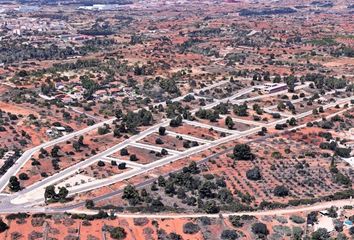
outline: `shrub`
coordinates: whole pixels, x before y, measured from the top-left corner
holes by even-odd
[[[266,225],[262,223],[258,222],[259,223],[254,223],[251,228],[253,233],[259,237],[261,238],[265,238],[269,233],[269,232]]]
[[[6,216],[7,221],[8,220],[23,219],[28,218],[30,215],[26,213],[13,213]]]
[[[97,164],[100,168],[101,167],[105,166],[105,163],[104,162],[100,160],[100,162],[99,160]]]
[[[251,148],[246,144],[236,144],[233,150],[233,155],[234,159],[239,160],[252,160],[254,159],[254,155],[251,152]]]
[[[133,206],[134,206],[140,203],[141,199],[139,194],[135,187],[131,185],[127,185],[124,189],[122,198],[128,200],[129,204]]]
[[[158,137],[155,141],[156,144],[160,145],[164,144],[163,140],[159,138]]]
[[[200,231],[200,227],[198,225],[191,222],[189,222],[183,225],[183,232],[186,234],[194,234]]]
[[[243,226],[243,223],[241,221],[241,217],[239,216],[231,215],[230,217],[229,215],[229,220],[234,227],[239,228]]]
[[[166,131],[166,128],[161,126],[159,129],[159,135],[162,135],[160,136],[165,135]]]
[[[249,170],[246,172],[246,176],[249,180],[253,180],[256,181],[261,179],[261,175],[260,171],[258,167],[254,167],[256,168],[253,168]]]
[[[163,148],[162,150],[161,148],[161,155],[166,156],[164,155],[168,155],[168,151],[167,150]]]
[[[199,219],[202,225],[206,226],[207,225],[211,225],[211,221],[209,217],[200,217]]]
[[[291,230],[288,226],[280,225],[275,225],[274,227],[273,225],[273,230],[274,232],[279,234],[283,236],[285,235],[287,236],[291,236],[292,231]]]
[[[85,207],[88,209],[93,209],[95,205],[93,200],[88,199],[88,200],[85,201]]]
[[[280,197],[284,197],[289,195],[289,191],[285,186],[281,185],[282,186],[277,186],[275,187],[273,193],[274,191],[274,195]]]
[[[107,127],[99,127],[98,130],[98,134],[100,135],[104,135],[108,133],[109,132],[109,128]]]
[[[290,218],[290,220],[294,222],[294,223],[301,224],[305,223],[305,219],[301,217],[296,215],[292,215]]]
[[[19,179],[22,180],[28,180],[29,178],[27,174],[26,173],[23,173],[19,174]]]
[[[129,155],[128,150],[125,148],[124,148],[120,150],[120,154],[121,156],[125,156]]]
[[[279,113],[273,113],[271,114],[274,119],[278,119],[282,117],[281,116]]]
[[[125,169],[126,169],[126,163],[124,162],[122,162],[118,164],[118,169],[122,170]]]
[[[325,240],[330,238],[330,236],[326,229],[324,228],[319,228],[318,230],[312,233],[311,239],[314,240]]]
[[[221,235],[221,239],[226,240],[234,240],[238,238],[238,235],[236,231],[234,230],[229,230],[227,229],[223,231]]]
[[[181,237],[182,236],[173,232],[168,235],[168,239],[173,240],[183,240],[183,238]]]
[[[317,218],[318,212],[312,211],[314,212],[310,212],[307,216],[307,224],[312,225],[316,222],[317,222]]]
[[[343,185],[350,185],[351,183],[351,181],[349,177],[339,172],[335,174],[334,179],[335,182]]]
[[[337,149],[336,147],[335,153],[339,156],[345,158],[349,158],[350,156],[351,149],[349,148],[342,148],[338,147]]]
[[[133,153],[130,157],[130,161],[138,161],[138,159],[136,155],[134,154]]]
[[[328,210],[327,208],[328,214],[328,216],[332,218],[337,218],[338,216],[337,210],[338,210],[335,206],[331,206]]]
[[[210,214],[214,214],[219,212],[220,210],[220,209],[217,205],[215,201],[208,201],[204,204],[203,208],[206,213]]]
[[[111,230],[110,231],[110,237],[114,239],[122,239],[126,238],[126,234],[127,235],[125,230],[123,229],[125,228],[120,227],[116,227]]]
[[[303,232],[302,228],[298,227],[293,227],[292,231],[293,239],[296,240],[301,240],[302,238]]]
[[[133,221],[135,226],[144,226],[149,223],[149,220],[146,218],[134,218]]]

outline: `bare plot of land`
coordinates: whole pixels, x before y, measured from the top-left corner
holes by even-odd
[[[100,165],[98,162],[91,165],[83,169],[81,174],[97,179],[102,179],[110,177],[116,175],[120,174],[129,170],[129,168],[121,169],[119,169],[117,163],[115,165],[108,161],[100,161]]]
[[[136,147],[132,146],[129,146],[125,148],[127,150],[128,154],[122,154],[122,151],[119,151],[112,154],[111,157],[124,160],[131,160],[133,155],[134,156],[135,154],[135,157],[133,157],[135,161],[134,162],[141,164],[146,164],[159,160],[164,157],[160,152],[158,152],[151,150]]]
[[[170,134],[160,135],[155,133],[149,135],[140,141],[139,142],[151,145],[154,145],[168,149],[176,150],[179,151],[183,151],[191,147],[192,147],[191,141],[189,140],[184,140],[183,137],[177,136],[171,136]]]
[[[167,127],[167,130],[177,133],[186,135],[190,135],[195,137],[211,141],[216,140],[221,138],[221,132],[214,130],[201,127],[189,125],[190,124],[183,123],[183,125],[178,127]]]

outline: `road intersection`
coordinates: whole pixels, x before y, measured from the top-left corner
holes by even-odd
[[[94,156],[65,169],[36,183],[17,193],[6,196],[3,196],[0,210],[8,211],[21,209],[25,212],[28,207],[37,208],[40,204],[44,202],[44,188],[50,185],[55,185],[72,176],[80,169],[87,167],[100,160],[109,161],[126,162],[127,166],[131,168],[129,171],[104,179],[97,180],[70,187],[69,190],[70,195],[85,192],[132,178],[132,177],[143,174],[155,169],[204,151],[234,140],[249,136],[258,132],[264,127],[273,127],[277,124],[284,123],[292,117],[299,119],[303,118],[312,114],[312,110],[303,113],[297,114],[269,123],[265,123],[261,125],[256,122],[250,121],[247,122],[255,127],[245,131],[239,131],[222,128],[218,129],[217,127],[193,121],[184,120],[185,123],[201,127],[224,132],[229,135],[213,141],[208,141],[194,137],[189,136],[189,139],[201,143],[200,145],[184,151],[168,150],[169,155],[159,160],[146,164],[142,164],[125,161],[110,156],[119,150],[128,146],[133,146],[161,152],[162,148],[156,146],[139,143],[138,142],[150,134],[158,132],[158,129],[163,126],[165,127],[169,125],[170,120],[164,119],[160,122],[114,146]],[[3,190],[6,186],[9,176],[16,174],[19,170],[33,154],[35,152],[42,148],[48,147],[93,130],[99,127],[113,122],[114,118],[67,135],[36,147],[25,152],[7,174],[0,179],[0,188]],[[245,94],[250,93],[252,89],[248,88],[241,91],[228,98],[215,100],[202,108],[209,109],[223,102],[243,103],[255,98],[236,99]],[[324,105],[323,108],[325,109],[339,105],[349,104],[353,97],[339,99],[337,102]],[[284,92],[280,92],[276,94],[262,95],[255,99],[278,95]],[[167,134],[174,136],[180,135],[168,130]],[[299,89],[306,87],[308,83],[297,87]],[[305,124],[294,128],[300,128],[305,126]],[[198,111],[195,109],[190,112],[194,112]],[[186,134],[184,139],[188,139]]]

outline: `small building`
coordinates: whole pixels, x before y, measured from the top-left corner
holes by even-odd
[[[283,83],[284,84],[266,84],[264,89],[263,90],[264,93],[266,93],[270,94],[282,91],[289,89],[288,88],[287,84]]]
[[[59,132],[65,132],[66,130],[66,128],[61,126],[55,126],[57,127],[53,127]]]
[[[50,129],[46,130],[46,132],[47,136],[51,136],[50,137],[54,136],[54,134],[53,130]]]
[[[4,154],[3,159],[3,160],[7,160],[11,158],[15,155],[15,151],[8,151]]]

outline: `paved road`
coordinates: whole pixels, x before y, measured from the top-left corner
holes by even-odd
[[[32,156],[35,152],[39,151],[42,148],[46,148],[52,146],[61,142],[63,142],[80,135],[84,134],[100,127],[104,125],[104,124],[108,124],[112,123],[115,119],[116,118],[111,118],[111,119],[104,121],[88,127],[84,129],[68,134],[61,137],[48,142],[42,144],[26,151],[24,152],[18,160],[17,159],[15,163],[0,179],[0,192],[4,190],[6,187],[11,176],[14,176],[21,168]]]
[[[9,201],[19,204],[26,204],[29,202],[37,203],[43,200],[43,194],[36,194],[36,189],[40,188],[44,189],[46,186],[54,184],[60,180],[71,176],[77,169],[86,167],[99,160],[100,159],[110,155],[120,149],[130,144],[140,140],[150,134],[157,131],[159,127],[168,125],[169,120],[167,120],[155,125],[140,133],[109,149],[94,156],[83,162],[81,162],[58,173],[30,186],[24,190],[16,194],[11,195],[4,201],[8,203],[11,208]],[[234,133],[226,137],[199,146],[188,150],[162,159],[146,165],[144,169],[135,169],[108,179],[104,179],[78,186],[70,190],[70,194],[74,194],[90,190],[124,180],[151,170],[169,163],[192,155],[205,150],[230,141],[253,134],[259,131],[261,127],[257,127],[246,131]],[[340,99],[337,103],[327,104],[324,108],[335,106],[337,104],[344,103],[349,101],[353,98]],[[234,96],[222,100],[218,100],[212,104],[205,106],[208,107],[215,106],[221,102],[230,100],[235,98],[235,94]],[[312,114],[312,110],[295,116],[295,118],[301,118]],[[286,122],[287,118],[266,125],[269,126],[273,126],[278,123]],[[251,90],[247,89],[236,95],[240,96]],[[74,132],[72,137],[83,134],[79,132]],[[42,145],[35,150],[35,151],[39,150]],[[17,198],[20,194],[22,198]],[[55,145],[52,142],[48,143]],[[105,123],[98,123],[101,125]],[[27,202],[26,198],[29,199]]]
[[[256,133],[261,130],[261,127],[256,127],[249,130],[242,132],[239,134],[233,134],[209,143],[195,147],[175,155],[170,156],[146,165],[145,169],[133,169],[129,171],[112,177],[107,179],[98,180],[70,188],[70,194],[72,195],[77,193],[89,191],[100,187],[109,185],[119,181],[122,181],[133,177],[178,160],[195,154],[217,146],[223,143],[225,143]],[[71,171],[65,177],[64,175],[68,169],[57,174],[47,178],[37,184],[31,186],[17,194],[10,196],[13,198],[20,195],[20,197],[13,199],[11,203],[18,204],[22,204],[30,201],[37,203],[43,200],[43,194],[35,194],[36,188],[40,187],[44,188],[44,187],[55,183],[60,179],[71,176],[70,175],[79,168],[73,166]],[[149,131],[138,134],[129,139],[131,143],[142,137],[143,137],[157,130],[158,129],[158,125],[148,129]],[[109,149],[104,152],[93,157],[95,162],[99,158],[106,156],[108,151],[109,155],[121,148],[121,144],[119,144],[113,148],[114,150]],[[351,96],[350,98],[342,99],[334,103],[328,104],[324,106],[324,109],[340,104],[348,102],[353,98]],[[285,123],[289,118],[283,119],[265,125],[268,127],[272,127],[280,123]],[[293,116],[297,119],[311,115],[313,111],[309,111]],[[90,166],[93,163],[89,160],[76,165]],[[305,126],[306,124],[293,128],[300,128]],[[57,177],[58,174],[62,175]],[[165,122],[160,124],[166,124]],[[336,113],[332,115],[339,114]]]
[[[97,128],[107,123],[108,124],[112,123],[116,118],[111,118],[111,119],[98,123],[92,126],[90,126],[84,129],[71,133],[64,136],[42,144],[38,146],[28,150],[23,153],[22,155],[16,162],[0,179],[0,192],[4,190],[6,187],[11,176],[14,176],[21,168],[32,156],[33,154],[42,148],[44,148],[52,146],[61,142],[67,141],[68,140],[74,137],[84,134]],[[191,93],[189,93],[182,96],[173,99],[170,101],[178,101],[182,99],[186,96],[190,94]],[[157,106],[160,104],[166,105],[166,102],[160,102],[162,103],[157,103],[152,106]],[[206,87],[199,90],[200,91],[205,90],[211,88],[208,86]],[[219,83],[214,84],[215,86],[223,84],[225,83],[223,83],[217,82]],[[83,113],[79,111],[74,109],[77,113]],[[1,82],[3,84],[7,84],[9,83]],[[137,111],[140,109],[136,110]],[[94,117],[96,116],[91,116]]]
[[[214,99],[214,102],[211,103],[205,106],[203,106],[203,109],[210,109],[216,106],[221,103],[225,103],[235,101],[235,99],[253,91],[254,89],[254,87],[248,87],[250,88],[246,88],[235,94],[229,97],[222,99]],[[198,108],[197,108],[190,111],[191,113],[195,113],[200,109]],[[248,99],[244,99],[240,101],[245,101]]]
[[[84,161],[76,164],[58,173],[44,179],[34,184],[19,192],[9,196],[11,203],[18,204],[23,204],[29,201],[36,202],[43,201],[43,193],[45,186],[54,185],[59,181],[63,179],[68,178],[74,174],[78,169],[82,169],[99,160],[103,157],[108,156],[121,149],[144,138],[145,137],[150,134],[157,131],[160,126],[167,126],[169,123],[169,119],[161,123],[157,124],[138,134],[131,137],[123,142]],[[197,148],[201,148],[201,151],[205,150],[205,147],[211,144],[204,144],[179,154],[175,151],[175,155],[167,157],[158,161],[156,161],[150,164],[144,169],[133,169],[129,171],[111,178],[99,180],[92,182],[90,182],[82,186],[73,186],[70,190],[70,194],[75,194],[81,192],[88,191],[102,186],[111,184],[115,182],[124,180],[142,173],[141,170],[147,171],[157,167],[162,166],[186,156],[192,155]],[[226,99],[216,101],[204,107],[208,107],[215,106],[223,101],[227,101],[236,97],[241,96],[247,92],[252,91],[253,87],[241,91]],[[20,160],[23,164],[28,160],[30,156],[26,155]],[[219,145],[220,143],[214,141],[213,146]],[[35,150],[31,149],[31,155],[40,148]],[[53,141],[48,143],[54,146]],[[60,139],[55,139],[59,142],[63,141]],[[37,189],[41,189],[41,191],[36,191]],[[66,140],[70,138],[70,136],[68,136]],[[10,178],[12,174],[8,174]],[[18,171],[21,167],[15,170]]]
[[[206,162],[212,159],[216,159],[220,156],[232,151],[234,147],[230,147],[219,152],[213,154],[197,162],[198,165],[204,164]],[[108,199],[119,194],[123,193],[123,189],[119,189],[104,195],[102,195],[92,199],[95,202],[97,202]],[[62,211],[60,212],[70,211],[84,206],[86,202],[82,202],[74,204],[65,207],[59,208],[49,209],[49,211]],[[262,142],[279,134],[277,133],[270,134],[247,141],[248,143]],[[156,178],[151,178],[134,186],[138,189],[140,189],[149,185],[158,180]],[[293,127],[281,132],[296,130],[302,128],[306,126],[306,123],[298,126]],[[327,116],[328,119],[335,115],[345,112],[348,109],[344,109],[339,112]],[[181,168],[162,175],[166,177],[171,173],[175,173],[180,171],[184,168]],[[324,210],[328,205],[322,205]],[[302,211],[302,210],[296,207],[296,211]],[[166,215],[158,215],[158,216],[162,218]],[[317,122],[323,118],[320,118],[316,120]],[[246,213],[236,213],[238,214],[242,214],[246,215]],[[345,202],[350,200],[344,200]],[[176,216],[180,218],[180,215]],[[278,211],[277,209],[273,211]],[[133,215],[136,217],[138,215]],[[327,202],[330,203],[335,203],[331,202]],[[343,204],[346,205],[348,204]],[[254,213],[256,212],[251,212]],[[204,215],[206,214],[201,214]],[[153,216],[155,215],[150,215]]]
[[[350,199],[346,200],[340,200],[334,201],[322,202],[309,206],[293,207],[281,209],[277,209],[260,211],[238,212],[222,212],[217,214],[197,213],[192,213],[188,214],[184,213],[172,213],[166,214],[164,213],[160,214],[138,213],[134,214],[124,213],[115,213],[114,215],[119,218],[138,218],[161,219],[170,219],[193,218],[198,218],[203,217],[216,218],[234,216],[242,216],[246,215],[253,216],[276,216],[292,214],[298,214],[303,212],[320,211],[335,206],[339,208],[343,208],[345,206],[353,204],[353,200]],[[67,212],[77,213],[92,214],[96,214],[98,211],[86,210],[68,210]],[[47,212],[56,212],[56,210],[47,210]]]
[[[36,202],[44,197],[38,196],[34,190],[38,188],[44,188],[47,186],[55,184],[62,179],[68,178],[75,173],[78,169],[82,169],[98,161],[103,157],[108,156],[130,144],[141,139],[150,134],[157,131],[160,126],[166,126],[170,121],[164,121],[164,122],[157,124],[150,128],[138,134],[133,136],[118,144],[86,160],[78,163],[42,180],[33,184],[32,185],[17,193],[11,195],[11,198],[14,199],[15,203],[22,204],[26,199],[31,199]],[[19,199],[23,198],[23,200]]]
[[[247,101],[247,102],[257,100],[264,98],[266,98],[279,95],[282,94],[288,93],[288,90],[285,90],[270,94],[266,94],[253,97],[244,99],[234,99],[230,102],[234,104],[239,104],[243,103]],[[295,87],[295,90],[299,90],[307,87],[311,84],[309,82],[305,82],[307,83]]]

